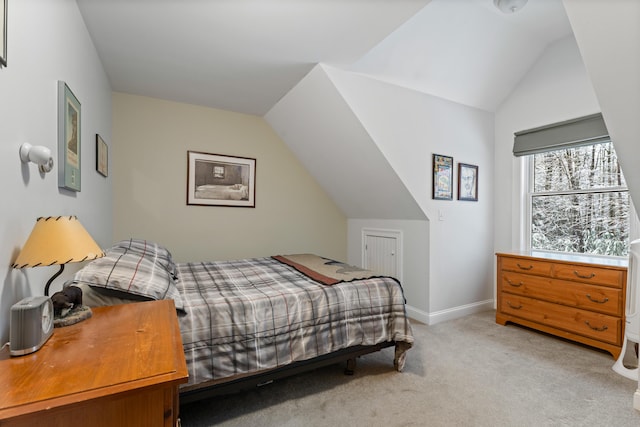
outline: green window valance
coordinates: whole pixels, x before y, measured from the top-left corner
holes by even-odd
[[[515,133],[513,152],[514,156],[521,156],[562,149],[586,145],[590,145],[610,141],[609,135],[601,113],[591,115],[518,132]]]

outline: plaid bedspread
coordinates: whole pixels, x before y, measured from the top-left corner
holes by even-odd
[[[177,264],[178,278],[177,287],[184,303],[185,315],[179,317],[184,349],[190,376],[187,386],[212,380],[282,366],[296,361],[305,360],[355,345],[371,345],[383,342],[394,341],[403,345],[396,347],[396,359],[405,357],[404,353],[413,343],[411,328],[405,313],[404,298],[400,285],[392,278],[377,278],[326,286],[313,281],[294,269],[271,258],[256,258],[243,260]]]

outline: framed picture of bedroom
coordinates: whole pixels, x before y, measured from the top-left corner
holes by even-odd
[[[187,188],[187,205],[218,206],[245,207],[255,207],[256,165],[256,159],[192,151],[188,151]]]

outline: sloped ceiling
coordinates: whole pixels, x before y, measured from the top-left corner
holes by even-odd
[[[318,63],[365,74],[457,102],[491,111],[495,109],[549,44],[572,33],[560,0],[532,0],[518,13],[506,15],[495,9],[491,0],[281,0],[76,0],[114,91],[123,92],[252,114],[263,115]]]
[[[319,62],[342,66],[353,63],[427,4],[429,0],[115,0],[76,0],[114,91],[140,95],[251,114],[263,115]]]
[[[560,0],[530,0],[519,13],[506,15],[493,7],[492,1],[472,0],[433,0],[397,30],[391,34],[362,58],[346,69],[374,77],[387,82],[488,111],[495,111],[550,44],[571,34],[571,28]]]
[[[502,14],[490,0],[187,0],[76,0],[114,91],[122,92],[264,116],[272,126],[348,218],[426,219],[425,215],[379,149],[327,77],[320,64],[360,74],[487,111],[495,111],[548,45],[572,33],[561,0],[531,0],[518,14]],[[309,141],[325,140],[327,144],[314,144]],[[286,96],[286,105],[277,105]]]
[[[616,0],[607,2],[575,0],[564,0],[565,4],[583,60],[586,66],[606,123],[617,152],[636,210],[640,209],[640,169],[637,165],[640,158],[640,67],[640,2],[636,1]],[[593,30],[597,21],[597,31]]]
[[[425,220],[426,216],[357,118],[331,80],[322,66],[318,65],[280,102],[269,111],[265,118],[322,187],[329,193],[336,204],[348,218],[363,218]]]

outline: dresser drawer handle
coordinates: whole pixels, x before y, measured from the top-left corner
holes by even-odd
[[[519,287],[523,285],[523,283],[522,281],[518,283],[513,282],[508,278],[506,278],[508,284],[514,287]]]
[[[508,306],[514,309],[521,309],[523,306],[521,304],[517,306],[512,305],[510,301],[507,301]]]
[[[595,327],[591,325],[589,321],[588,320],[584,323],[592,329],[592,330],[600,332],[604,332],[604,331],[608,330],[608,327],[605,325],[599,328],[600,327]]]
[[[533,265],[529,265],[528,267],[523,267],[525,266],[520,265],[520,263],[517,263],[517,265],[520,269],[525,270],[531,270],[533,267]]]
[[[574,273],[577,277],[585,279],[590,279],[596,276],[596,274],[595,273],[591,273],[588,275],[581,275],[578,271],[574,270]]]
[[[592,298],[590,294],[586,294],[586,297],[591,301],[596,303],[603,304],[609,301],[609,298],[605,296],[603,300],[599,300]]]

